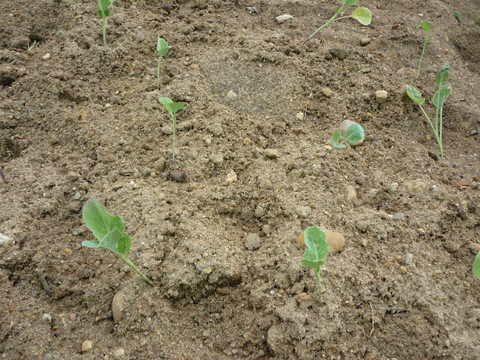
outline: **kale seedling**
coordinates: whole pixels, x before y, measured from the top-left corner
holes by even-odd
[[[102,205],[96,199],[92,199],[85,204],[83,211],[83,219],[88,227],[98,240],[87,241],[83,241],[82,245],[87,247],[109,249],[118,256],[123,262],[129,266],[147,282],[152,285],[152,281],[145,276],[133,263],[127,256],[132,244],[131,238],[124,232],[124,221],[121,217],[110,215]]]
[[[175,158],[176,150],[176,131],[177,125],[176,116],[176,112],[183,108],[186,104],[187,103],[181,102],[175,103],[170,99],[166,97],[163,97],[158,99],[160,103],[164,106],[171,116],[172,120],[173,127],[172,136],[173,134],[172,148],[173,167],[176,168],[176,156]]]
[[[326,234],[321,230],[317,227],[313,226],[308,228],[304,232],[305,242],[306,248],[304,252],[304,257],[302,261],[301,260],[302,265],[313,268],[315,273],[316,279],[318,286],[318,295],[320,299],[321,293],[321,281],[320,266],[324,264],[324,261],[323,261],[328,254],[330,246],[326,240]]]
[[[346,5],[356,5],[359,0],[342,0],[342,5],[339,7],[337,7],[333,17],[320,27],[303,42],[305,43],[315,36],[320,30],[335,21],[346,18],[350,17],[355,19],[363,25],[370,25],[371,21],[372,15],[369,9],[362,7],[356,8],[352,15],[340,17],[339,16]]]
[[[168,51],[168,50],[172,47],[168,45],[167,41],[162,38],[158,38],[157,45],[158,58],[157,69],[157,89],[160,89],[160,85],[161,67],[161,61],[163,57]]]
[[[474,276],[478,279],[480,279],[480,252],[478,253],[477,253],[473,266],[472,270],[474,274]]]
[[[429,38],[430,31],[432,24],[433,23],[419,21],[419,25],[422,27],[426,34],[426,38],[424,42],[422,51],[418,66],[418,68],[416,76],[417,77],[420,75],[421,65],[425,52],[426,48],[428,44],[431,40],[431,38]]]
[[[106,44],[106,34],[107,22],[107,18],[110,14],[110,7],[113,3],[116,0],[98,0],[98,6],[97,11],[98,15],[102,18],[103,36],[103,40],[105,46]]]
[[[422,106],[425,100],[421,95],[420,91],[413,86],[408,85],[406,90],[407,94],[412,101],[418,105],[428,121],[434,133],[439,149],[441,158],[444,158],[443,149],[443,105],[450,94],[451,89],[449,85],[444,83],[448,80],[450,72],[450,68],[448,64],[444,64],[440,69],[436,76],[436,84],[438,85],[438,89],[431,100],[436,108],[435,117],[432,121]]]

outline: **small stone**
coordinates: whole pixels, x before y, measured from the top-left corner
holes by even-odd
[[[261,244],[260,236],[258,234],[254,233],[249,233],[251,234],[247,234],[245,241],[245,245],[247,249],[252,251],[257,250],[260,248]]]
[[[386,191],[391,194],[396,192],[398,189],[399,184],[396,182],[394,182],[390,184],[386,187]]]
[[[347,196],[347,200],[352,202],[353,201],[357,200],[357,196],[355,188],[351,185],[347,185],[346,188]]]
[[[195,69],[199,68],[199,65],[197,64],[192,64],[188,67],[190,67],[190,69]]]
[[[325,96],[330,98],[331,97],[335,94],[334,93],[330,88],[326,87],[321,89],[322,92]]]
[[[379,90],[378,92],[377,90],[375,94],[376,98],[376,102],[378,103],[382,103],[386,102],[388,96],[388,92],[383,90]]]
[[[51,56],[50,53],[48,53],[46,54],[42,57],[45,61],[46,60],[50,59]]]
[[[229,92],[228,90],[226,97],[229,98],[236,98],[237,96],[237,95],[234,91],[230,90]]]
[[[112,310],[114,321],[115,324],[120,323],[123,318],[124,314],[124,307],[123,309],[124,303],[124,292],[121,290],[116,293],[113,299],[112,304]]]
[[[303,121],[304,119],[305,114],[302,112],[300,112],[295,115],[295,116],[298,120]]]
[[[299,206],[296,211],[297,215],[302,218],[306,218],[310,216],[311,212],[311,208],[308,206]]]
[[[125,354],[125,350],[122,348],[118,348],[120,349],[116,349],[113,353],[114,356],[117,357],[121,357]]]
[[[238,179],[238,177],[235,171],[233,170],[229,170],[231,171],[227,174],[226,181],[228,183],[232,183],[237,181]]]
[[[90,351],[93,347],[93,342],[89,340],[86,340],[82,342],[81,347],[81,351],[84,353]]]
[[[372,39],[368,37],[362,37],[360,40],[360,44],[361,46],[365,46],[370,43]]]
[[[327,232],[326,235],[326,240],[329,244],[333,253],[335,253],[339,252],[343,249],[345,244],[345,240],[344,236],[340,233],[336,232]]]
[[[274,19],[280,24],[288,20],[293,19],[293,16],[291,15],[286,14],[278,16]]]
[[[212,135],[217,136],[221,136],[223,133],[223,129],[222,125],[218,123],[213,123],[215,124],[212,124],[207,127],[207,131],[211,133]]]
[[[278,157],[279,155],[279,151],[276,149],[266,149],[265,148],[264,153],[268,158],[274,159]]]
[[[426,141],[430,141],[432,139],[430,135],[427,134],[425,137]]]
[[[185,182],[187,178],[187,175],[185,171],[179,170],[172,170],[169,174],[170,177],[174,180],[178,182]]]
[[[395,213],[394,212],[393,217],[398,219],[402,219],[406,216],[402,213]]]
[[[370,73],[371,71],[371,69],[367,67],[366,68],[362,68],[360,71],[363,73]]]

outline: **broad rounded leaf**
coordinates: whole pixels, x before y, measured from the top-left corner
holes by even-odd
[[[166,108],[169,113],[175,113],[181,109],[187,104],[183,102],[174,103],[171,99],[170,99],[166,97],[163,97],[158,99],[161,104]]]
[[[440,109],[450,94],[450,89],[449,85],[443,84],[434,95],[435,96],[431,99],[434,105],[437,109]]]
[[[354,124],[349,126],[346,130],[346,141],[350,143],[356,143],[360,141],[364,138],[364,131],[360,124]]]
[[[432,23],[419,21],[419,24],[427,34],[429,33],[432,25]]]
[[[123,234],[124,228],[124,222],[122,218],[118,216],[114,216],[110,215],[102,205],[96,199],[92,199],[86,203],[83,209],[83,219],[86,225],[93,233],[97,240],[101,242],[108,233],[115,229],[116,229]]]
[[[480,279],[480,251],[476,256],[475,261],[473,265],[472,271],[473,271],[475,277],[479,279]]]
[[[168,51],[168,50],[172,47],[168,45],[167,41],[162,38],[158,38],[157,47],[157,52],[158,52],[160,57],[163,57]]]
[[[323,260],[328,254],[330,246],[326,240],[326,234],[321,230],[317,227],[313,226],[308,228],[304,231],[305,241],[306,248],[304,254],[304,258],[301,263],[306,266],[312,267],[314,269],[318,270],[320,266],[324,264]]]
[[[363,25],[370,25],[372,17],[372,15],[369,9],[361,7],[358,8],[357,7],[351,16],[351,17],[355,19],[361,23]]]
[[[131,245],[131,241],[130,237],[126,234],[121,232],[116,229],[114,229],[106,235],[102,240],[98,246],[100,248],[107,249],[112,251],[117,254],[122,255],[127,255],[130,249]]]

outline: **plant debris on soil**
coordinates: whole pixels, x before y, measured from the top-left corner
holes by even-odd
[[[105,46],[96,1],[78,0],[0,1],[0,278],[0,358],[5,359],[392,359],[480,359],[480,282],[471,271],[480,243],[480,25],[474,23],[480,7],[478,1],[360,1],[373,15],[370,27],[349,19],[333,23],[304,45],[304,39],[332,16],[339,1],[116,0],[111,7]],[[110,212],[123,218],[133,242],[129,258],[154,284],[149,285],[111,252],[89,250],[80,244],[94,237],[82,221],[82,206],[94,197]],[[436,92],[435,75],[442,64],[449,64],[451,93],[443,108],[443,160],[425,117],[405,93],[406,85],[415,86],[428,100]],[[346,241],[342,251],[330,253],[322,269],[322,293],[319,299],[314,273],[302,264],[303,251],[295,238],[309,226],[341,234]],[[331,135],[345,119],[359,123],[365,131],[365,141],[360,145],[328,153]],[[170,118],[157,99],[162,97],[187,103],[178,119],[176,169],[171,161],[172,127]],[[417,21],[431,21],[434,26],[418,79],[415,75],[425,36]],[[162,37],[172,47],[162,60],[161,87],[157,89],[157,38]],[[424,104],[429,114],[435,109],[429,100]],[[453,16],[454,10],[462,14],[461,24]]]

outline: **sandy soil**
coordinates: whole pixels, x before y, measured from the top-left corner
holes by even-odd
[[[95,1],[38,0],[33,2],[0,0],[0,165],[6,181],[0,180],[0,355],[9,359],[480,359],[480,282],[470,271],[480,247],[480,73],[480,25],[475,23],[480,1],[359,1],[374,14],[371,26],[363,26],[351,18],[334,22],[304,45],[305,38],[333,15],[336,1],[117,0],[112,7],[105,47]],[[82,247],[81,242],[94,238],[82,220],[82,205],[96,197],[111,214],[122,216],[133,242],[130,258],[154,283],[150,286],[109,251]],[[311,225],[345,235],[345,250],[328,256],[322,269],[323,293],[318,297],[314,271],[301,265],[303,253],[294,239]],[[405,94],[405,85],[414,85],[427,97],[426,112],[434,114],[435,73],[445,62],[451,66],[451,94],[444,105],[444,159],[440,158],[433,134],[421,111]],[[359,122],[365,130],[366,140],[362,145],[327,152],[331,135],[345,118]],[[172,169],[172,125],[168,114],[158,101],[161,96],[188,103],[178,114],[177,164],[188,176],[184,183],[169,178]],[[164,37],[172,47],[162,62],[161,89],[156,88],[156,37]],[[434,23],[419,78],[415,74],[425,36],[418,20]],[[290,14],[294,18],[277,24],[275,16]],[[386,102],[377,101],[376,91],[387,91]],[[462,14],[461,24],[453,14],[454,9]]]

